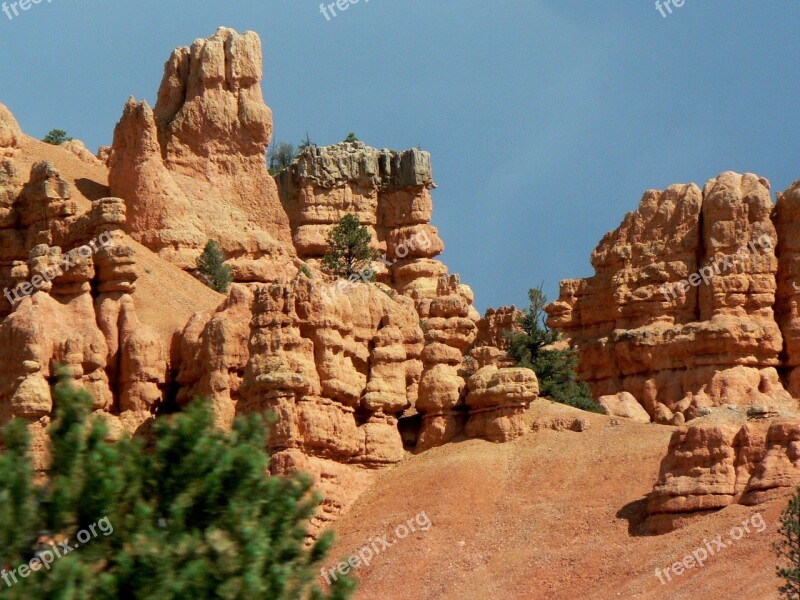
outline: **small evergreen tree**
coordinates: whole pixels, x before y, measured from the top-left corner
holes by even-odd
[[[49,144],[56,145],[60,145],[73,139],[72,137],[68,137],[67,132],[63,130],[59,129],[53,129],[44,137],[42,141]]]
[[[275,175],[287,168],[293,161],[297,154],[293,145],[289,143],[282,142],[275,145],[271,146],[268,152],[268,165],[270,174]]]
[[[329,251],[323,256],[322,266],[324,271],[337,277],[348,279],[356,275],[367,280],[374,280],[374,271],[371,266],[373,261],[377,259],[378,253],[370,247],[371,239],[371,234],[366,226],[361,226],[357,216],[347,213],[329,233],[327,240]]]
[[[790,600],[797,600],[800,596],[800,487],[798,487],[791,497],[787,506],[783,511],[779,519],[779,529],[780,541],[774,544],[774,548],[781,563],[777,569],[777,575],[786,581],[779,591],[782,596]]]
[[[350,143],[354,143],[362,141],[352,132],[350,132],[345,139],[344,142]]]
[[[518,366],[531,369],[535,372],[539,381],[540,394],[557,402],[592,412],[605,413],[604,409],[594,401],[585,382],[578,381],[576,374],[577,356],[572,349],[555,349],[550,347],[561,338],[557,331],[549,329],[545,322],[544,307],[547,303],[547,299],[541,287],[529,291],[530,306],[524,310],[524,314],[519,323],[523,331],[509,333],[509,354],[518,362]]]
[[[224,254],[216,241],[211,240],[206,245],[204,251],[198,259],[197,264],[197,274],[199,279],[209,287],[220,293],[227,293],[233,279],[230,266],[224,264],[226,259]]]
[[[196,401],[183,413],[158,419],[153,428],[151,444],[129,438],[110,443],[104,421],[89,419],[91,398],[62,382],[54,390],[55,420],[49,431],[52,461],[46,483],[35,483],[29,456],[29,439],[24,422],[14,420],[4,431],[6,451],[0,458],[0,553],[3,566],[0,597],[12,599],[182,600],[194,598],[301,600],[344,600],[352,594],[353,581],[339,578],[326,595],[313,583],[333,541],[327,533],[309,548],[304,547],[307,523],[320,499],[310,494],[311,481],[304,476],[269,477],[264,418],[257,416],[237,419],[230,434],[215,428],[209,403]],[[18,567],[35,559],[49,562],[23,577]],[[79,531],[93,531],[95,535],[80,540]],[[61,548],[62,557],[55,556],[52,547]],[[60,541],[73,548],[67,555]]]

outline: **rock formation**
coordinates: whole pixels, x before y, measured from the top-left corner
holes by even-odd
[[[5,106],[0,108],[0,284],[13,291],[34,282],[30,292],[0,300],[0,392],[1,422],[17,415],[31,422],[39,468],[45,461],[44,432],[52,413],[51,386],[57,365],[65,365],[78,385],[92,392],[96,417],[107,419],[114,435],[139,431],[163,401],[184,406],[199,396],[210,399],[218,426],[228,429],[237,415],[270,412],[276,417],[269,440],[273,473],[302,470],[314,476],[326,499],[315,525],[322,526],[358,496],[376,469],[401,461],[408,450],[421,451],[465,435],[504,443],[529,431],[524,412],[539,392],[533,371],[513,368],[503,330],[515,327],[516,309],[491,310],[483,320],[474,307],[473,291],[436,259],[445,246],[431,222],[433,181],[429,154],[414,149],[401,152],[372,149],[359,142],[308,148],[275,181],[268,173],[264,154],[272,136],[272,116],[261,95],[262,59],[259,37],[222,28],[213,37],[174,51],[167,64],[155,107],[130,99],[115,129],[113,145],[92,156],[79,141],[38,151],[60,153],[81,170],[107,171],[111,197],[92,201],[79,196],[51,162],[36,162],[26,183],[14,159],[25,139]],[[177,267],[189,271],[208,240],[217,239],[228,257],[236,282],[217,309],[196,311],[177,332],[174,323],[155,332],[137,314],[135,290],[141,276],[134,247],[142,249],[157,272],[169,263],[172,272],[153,275],[166,295]],[[382,259],[374,264],[378,281],[342,284],[319,270],[328,232],[348,212],[368,226]],[[101,234],[107,243],[91,246]]]
[[[341,478],[356,477],[341,466],[350,465],[360,469],[372,469],[399,461],[404,453],[396,416],[416,402],[416,389],[422,368],[418,359],[424,343],[413,301],[400,295],[393,298],[374,285],[358,284],[348,295],[340,295],[334,304],[322,291],[327,284],[302,278],[293,284],[234,286],[227,301],[212,315],[199,315],[188,324],[181,339],[179,384],[183,387],[179,400],[183,403],[198,395],[211,396],[221,425],[228,425],[235,414],[271,411],[278,417],[270,441],[274,471],[279,473],[298,465],[318,476],[327,496],[325,511],[336,512],[346,501],[339,496],[351,493],[341,485]]]
[[[345,142],[329,147],[308,147],[278,178],[281,198],[291,222],[297,255],[314,268],[327,250],[327,233],[345,214],[352,213],[371,230],[374,248],[383,255],[376,269],[377,278],[401,296],[412,298],[426,342],[415,362],[417,372],[408,398],[411,409],[405,416],[420,414],[420,430],[408,438],[417,449],[425,449],[448,442],[461,433],[503,442],[520,434],[525,427],[520,413],[539,393],[532,371],[518,381],[523,390],[516,389],[505,400],[489,391],[483,378],[472,393],[475,405],[470,408],[466,380],[475,373],[476,366],[512,367],[505,353],[504,328],[513,329],[516,310],[492,311],[482,320],[473,305],[474,293],[455,276],[448,275],[447,267],[435,259],[445,248],[436,228],[431,226],[432,206],[430,191],[434,187],[429,154],[415,149],[400,152],[373,149],[360,142]],[[506,381],[516,380],[521,374],[502,370],[489,389],[503,389]],[[475,356],[469,355],[472,347],[479,345]],[[477,343],[479,330],[483,335]],[[394,370],[388,363],[387,372]]]
[[[796,416],[774,416],[768,419],[749,409],[749,419],[742,425],[741,409],[731,406],[730,415],[702,418],[675,431],[672,437],[667,454],[662,463],[658,482],[650,495],[648,504],[649,524],[655,532],[669,531],[679,526],[688,518],[733,504],[757,505],[790,492],[800,484],[800,457],[795,450],[800,437],[800,419]]]
[[[73,139],[61,144],[62,148],[69,151],[83,161],[94,166],[100,166],[106,164],[89,151],[81,140]]]
[[[13,417],[25,418],[30,424],[37,469],[45,466],[45,431],[52,414],[51,384],[59,366],[65,368],[78,386],[91,392],[98,417],[107,418],[112,435],[135,431],[152,416],[152,408],[161,398],[166,379],[167,359],[162,341],[154,331],[139,323],[131,296],[138,276],[135,256],[123,231],[126,215],[124,202],[116,197],[93,201],[89,210],[83,212],[72,198],[72,188],[50,162],[34,162],[28,182],[23,184],[16,162],[7,157],[0,166],[0,198],[2,214],[0,221],[0,285],[4,287],[0,310],[0,419],[4,422]],[[5,116],[0,131],[8,131],[9,118]]]
[[[597,275],[587,279],[562,281],[560,299],[547,307],[550,325],[562,329],[580,353],[580,374],[598,398],[626,393],[633,395],[653,421],[678,425],[698,416],[700,409],[728,404],[772,406],[777,409],[794,409],[797,403],[786,390],[777,370],[783,368],[784,336],[790,332],[793,317],[788,304],[781,301],[792,296],[787,282],[776,300],[777,280],[791,269],[789,255],[781,268],[774,247],[782,242],[771,217],[774,210],[767,181],[752,174],[740,175],[728,172],[708,182],[702,191],[695,185],[675,185],[662,192],[647,191],[637,211],[626,216],[620,228],[605,237],[591,257]],[[789,210],[775,221],[784,230],[781,219],[790,219]]]
[[[627,215],[617,230],[605,236],[591,258],[597,274],[588,279],[562,281],[560,299],[547,308],[550,326],[562,328],[580,355],[580,374],[611,415],[682,426],[674,433],[647,505],[651,528],[659,533],[680,526],[686,519],[733,504],[756,505],[793,489],[800,481],[800,464],[794,447],[800,438],[798,323],[797,297],[798,259],[797,225],[800,182],[793,185],[772,204],[769,181],[752,174],[727,173],[709,181],[702,191],[695,185],[674,185],[663,192],[647,191],[637,211]]]
[[[261,90],[262,70],[261,41],[255,33],[240,34],[222,27],[212,37],[175,50],[167,62],[156,105],[152,110],[145,101],[128,100],[114,134],[114,142],[108,158],[111,194],[125,199],[128,209],[128,230],[135,239],[181,268],[192,269],[207,240],[216,239],[229,257],[236,281],[271,281],[290,272],[293,253],[288,219],[281,206],[276,186],[266,167],[265,152],[272,136],[272,113],[264,103]]]
[[[478,327],[467,316],[470,304],[461,294],[457,276],[440,282],[438,297],[432,300],[422,324],[413,299],[400,294],[391,294],[383,284],[355,284],[347,294],[333,294],[330,281],[302,276],[289,283],[234,285],[228,299],[214,314],[196,314],[180,337],[178,382],[182,388],[178,399],[183,404],[198,396],[211,397],[220,426],[229,426],[235,415],[270,410],[278,417],[270,440],[274,472],[300,467],[316,476],[326,494],[322,523],[356,496],[346,485],[363,480],[363,472],[400,461],[405,453],[398,423],[398,417],[420,411],[423,415],[418,450],[445,443],[463,431],[466,418],[467,435],[505,442],[526,432],[523,411],[539,392],[534,374],[529,370],[488,367],[474,375],[469,395],[462,364]]]
[[[348,213],[355,214],[371,231],[375,248],[384,256],[377,270],[378,278],[400,292],[416,299],[435,297],[439,277],[447,275],[447,267],[435,259],[445,248],[436,228],[431,226],[432,202],[430,191],[434,186],[429,153],[413,149],[400,152],[370,148],[361,142],[345,143],[327,147],[309,147],[302,152],[296,161],[279,175],[279,186],[281,199],[291,222],[295,247],[299,256],[314,265],[327,251],[326,239],[329,229]]]
[[[4,104],[0,104],[0,157],[13,157],[17,152],[19,145],[19,140],[22,134],[19,126],[13,115]]]

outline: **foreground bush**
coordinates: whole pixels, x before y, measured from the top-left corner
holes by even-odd
[[[24,423],[15,420],[5,430],[6,453],[0,457],[0,560],[3,566],[0,597],[18,599],[208,599],[343,599],[350,596],[351,581],[343,580],[326,596],[312,585],[320,564],[332,542],[326,535],[309,549],[304,548],[307,521],[320,500],[310,495],[310,481],[303,477],[268,477],[264,418],[239,418],[230,434],[213,428],[211,409],[203,402],[195,402],[186,412],[156,420],[149,445],[138,439],[108,443],[106,426],[88,417],[92,399],[61,382],[54,390],[55,416],[50,430],[52,462],[47,483],[36,483],[28,452],[29,441]]]
[[[774,544],[774,548],[781,562],[777,569],[777,574],[785,581],[780,590],[782,597],[792,600],[800,599],[800,486],[795,491],[779,519],[779,527],[780,541]]]
[[[547,303],[547,299],[541,288],[529,290],[530,306],[524,310],[524,316],[519,320],[523,331],[510,333],[509,338],[510,343],[509,354],[517,361],[518,366],[531,369],[535,372],[539,381],[540,395],[560,403],[591,412],[605,413],[604,409],[594,401],[585,382],[578,381],[576,375],[577,357],[573,349],[557,349],[550,347],[561,339],[559,333],[546,327],[543,308]]]

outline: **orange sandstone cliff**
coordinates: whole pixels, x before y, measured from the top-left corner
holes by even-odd
[[[547,308],[550,326],[561,328],[580,355],[579,373],[611,415],[636,416],[642,421],[683,426],[674,433],[647,507],[656,530],[669,529],[688,516],[718,509],[734,503],[753,505],[792,489],[800,480],[800,463],[793,448],[800,432],[800,413],[798,409],[796,273],[797,183],[772,203],[769,181],[756,175],[725,172],[701,188],[692,184],[646,192],[637,211],[628,214],[618,229],[606,235],[591,257],[597,274],[587,279],[562,281],[560,298]]]
[[[263,101],[261,44],[257,35],[221,28],[213,36],[174,51],[168,61],[155,107],[130,99],[115,130],[113,145],[93,157],[78,140],[55,148],[24,136],[10,112],[0,105],[0,228],[3,238],[0,282],[13,289],[46,272],[66,255],[76,259],[66,272],[29,294],[2,300],[0,331],[3,351],[0,394],[4,420],[17,416],[30,420],[41,466],[46,458],[41,442],[52,411],[50,387],[60,364],[95,398],[95,417],[112,421],[114,436],[139,431],[160,411],[202,396],[211,399],[219,426],[229,427],[236,414],[270,410],[278,417],[269,442],[274,473],[300,469],[315,475],[326,497],[319,524],[341,512],[363,489],[376,469],[401,461],[408,451],[427,449],[463,436],[506,442],[527,432],[523,413],[539,393],[535,374],[509,365],[493,312],[483,321],[473,306],[473,292],[436,259],[445,246],[431,223],[433,176],[427,152],[378,150],[359,143],[306,149],[276,182],[266,169],[265,152],[272,135],[272,113]],[[351,212],[372,230],[374,247],[384,255],[375,264],[378,283],[356,282],[344,286],[319,271],[328,229]],[[228,257],[236,281],[226,298],[204,287],[188,274],[207,241],[217,239]],[[111,242],[91,252],[85,249],[99,235]]]

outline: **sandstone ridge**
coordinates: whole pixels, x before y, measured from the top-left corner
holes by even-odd
[[[30,422],[40,469],[46,459],[43,434],[52,415],[51,386],[59,364],[95,399],[93,418],[106,419],[114,437],[143,431],[159,411],[184,406],[200,395],[211,400],[218,426],[229,427],[238,414],[271,411],[277,416],[270,439],[273,473],[303,470],[313,475],[327,499],[315,521],[319,528],[345,510],[381,468],[396,464],[408,455],[468,437],[506,443],[531,431],[524,414],[539,392],[534,372],[515,368],[506,353],[503,326],[514,323],[514,310],[490,311],[483,320],[475,309],[473,292],[437,258],[445,246],[431,220],[433,179],[430,155],[420,150],[377,150],[359,142],[307,148],[276,180],[267,172],[265,152],[272,139],[272,114],[262,98],[262,45],[257,35],[220,28],[213,36],[175,50],[167,61],[155,106],[130,98],[114,131],[113,144],[92,156],[79,140],[53,147],[24,136],[10,112],[0,104],[0,283],[11,288],[46,274],[67,256],[75,263],[70,271],[25,297],[0,300],[0,336],[6,356],[0,374],[1,420],[22,416]],[[382,259],[376,262],[377,281],[342,285],[319,269],[328,231],[347,213],[354,213],[370,229]],[[209,239],[217,239],[230,260],[235,282],[226,298],[207,289],[188,274]],[[81,250],[101,233],[113,243],[83,257]]]
[[[610,414],[681,427],[674,433],[647,506],[654,531],[669,531],[691,517],[734,504],[755,505],[786,493],[800,482],[800,464],[793,449],[800,425],[798,364],[797,239],[800,198],[797,183],[772,202],[769,181],[756,175],[727,172],[709,181],[702,189],[693,184],[671,186],[667,190],[646,192],[637,210],[627,215],[618,229],[606,235],[591,257],[596,274],[588,279],[562,281],[560,298],[546,308],[551,326],[562,329],[579,354],[579,373]]]

